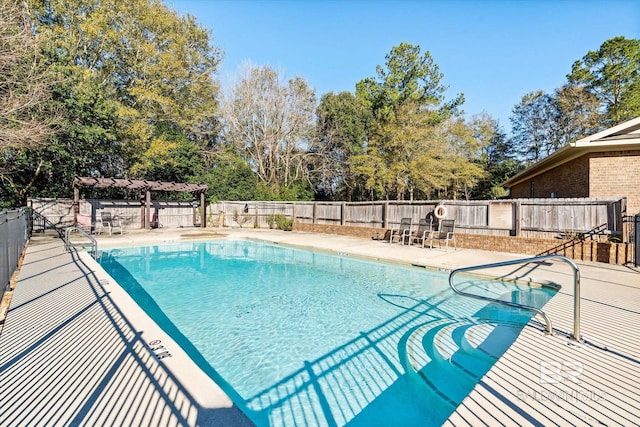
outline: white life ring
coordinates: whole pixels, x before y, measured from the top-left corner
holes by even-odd
[[[445,206],[443,205],[438,205],[434,210],[434,216],[439,220],[440,220],[446,217],[447,213],[447,210]]]

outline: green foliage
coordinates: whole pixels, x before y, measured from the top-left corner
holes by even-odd
[[[519,104],[515,106],[511,117],[512,127],[512,145],[522,160],[528,163],[537,162],[560,148],[581,138],[640,115],[640,40],[617,37],[604,42],[598,51],[589,51],[581,60],[574,62],[571,73],[566,77],[569,82],[549,95],[539,90],[524,95]]]
[[[274,229],[276,226],[276,216],[273,214],[269,214],[267,217],[267,222],[270,229]]]
[[[554,146],[560,148],[568,144],[591,134],[598,132],[601,128],[600,124],[602,119],[599,110],[599,101],[595,95],[582,86],[570,84],[566,84],[560,88],[555,90],[554,97],[554,106],[556,110],[556,115],[554,124],[555,136],[556,140]]]
[[[476,184],[487,175],[483,163],[483,151],[490,142],[495,132],[494,121],[486,115],[472,117],[469,121],[461,119],[447,120],[445,131],[447,138],[447,144],[444,165],[450,175],[445,193],[447,197],[454,199],[462,198],[469,200]]]
[[[280,187],[278,192],[274,194],[275,198],[274,200],[289,201],[308,201],[313,200],[314,193],[309,182],[307,181],[296,180],[292,180],[288,186],[284,187]]]
[[[191,182],[198,179],[202,174],[204,166],[204,162],[198,146],[184,136],[175,136],[162,134],[153,139],[148,149],[138,162],[131,167],[131,175],[142,179],[175,182]]]
[[[442,121],[457,113],[457,107],[462,104],[464,100],[462,94],[447,104],[444,100],[444,93],[447,89],[441,82],[443,75],[428,51],[421,54],[420,46],[404,43],[392,48],[385,58],[385,67],[377,66],[376,70],[377,78],[367,78],[356,84],[356,95],[365,102],[379,122],[391,121],[395,119],[399,109],[404,105],[417,105],[423,107],[428,107],[438,113],[432,117]]]
[[[143,157],[151,152],[156,155],[161,151],[158,146],[168,126],[198,144],[205,142],[204,138],[214,134],[217,86],[212,77],[220,59],[219,50],[209,44],[209,33],[190,16],[181,17],[160,2],[145,0],[87,2],[83,0],[49,1],[30,0],[29,5],[39,25],[36,30],[46,42],[48,57],[69,80],[59,84],[55,101],[66,117],[58,147],[76,145],[87,156],[86,160],[69,148],[68,152],[75,164],[59,165],[69,171],[68,175],[78,174],[98,176],[128,176],[131,165],[136,165],[134,172],[146,172],[150,167]],[[172,169],[168,175],[185,175]],[[176,141],[165,137],[170,142]]]
[[[226,152],[217,155],[211,165],[206,168],[207,172],[199,177],[199,182],[205,183],[209,186],[208,195],[210,199],[215,201],[220,200],[260,200],[259,194],[260,190],[258,183],[258,179],[256,175],[246,163],[240,158],[232,153]]]
[[[536,162],[556,150],[554,130],[557,113],[553,97],[541,91],[534,91],[524,95],[519,104],[514,107],[511,118],[513,138],[513,146],[522,159],[528,162]]]
[[[349,160],[350,167],[357,179],[361,182],[368,197],[372,199],[398,199],[424,197],[453,184],[453,172],[456,168],[469,173],[468,179],[464,177],[465,187],[480,172],[450,144],[459,145],[462,140],[447,137],[443,132],[456,122],[455,118],[459,113],[458,108],[464,100],[460,94],[452,102],[445,102],[444,95],[446,87],[441,84],[443,76],[428,51],[421,55],[419,46],[401,43],[386,56],[385,67],[377,66],[377,78],[366,78],[356,85],[356,95],[372,113],[373,125],[367,126],[366,148],[361,152],[351,156]]]
[[[599,100],[603,126],[608,127],[636,117],[640,115],[640,39],[628,39],[620,36],[605,41],[597,51],[589,51],[584,57],[573,64],[571,73],[567,77],[570,84],[576,85],[584,88]]]
[[[316,129],[317,141],[313,151],[313,170],[312,174],[315,185],[315,199],[350,200],[362,192],[362,186],[359,181],[355,179],[355,174],[349,162],[352,156],[360,155],[364,152],[369,130],[372,125],[373,117],[370,110],[366,108],[362,101],[349,92],[342,92],[338,94],[328,93],[323,96],[316,112]]]
[[[478,182],[473,191],[473,197],[476,199],[496,199],[503,198],[508,196],[508,192],[502,185],[507,179],[523,169],[524,165],[514,157],[514,148],[511,146],[512,140],[508,138],[497,122],[493,120],[492,125],[493,128],[491,137],[489,142],[484,149],[482,158],[484,170],[486,171],[486,175]]]
[[[24,6],[15,1],[0,1],[0,205],[7,207],[25,206],[28,192],[37,187],[39,176],[46,162],[41,154],[46,148],[48,140],[55,132],[59,115],[49,108],[52,87],[60,78],[54,66],[48,62],[41,52],[47,41],[35,36],[32,30],[33,23],[28,19]]]
[[[220,51],[210,43],[210,34],[190,16],[182,17],[155,0],[56,1],[27,0],[28,9],[36,21],[35,27],[14,18],[25,15],[13,2],[0,2],[0,39],[7,48],[0,52],[0,75],[7,90],[0,92],[0,105],[11,104],[5,94],[26,95],[23,107],[0,110],[0,206],[23,205],[27,196],[70,197],[73,176],[127,176],[154,180],[207,183],[209,200],[415,199],[424,198],[495,198],[505,196],[500,184],[522,168],[521,160],[536,161],[566,144],[608,126],[640,115],[640,40],[618,37],[605,41],[598,51],[590,52],[574,64],[566,84],[549,95],[539,91],[526,94],[513,110],[513,138],[508,139],[489,116],[461,119],[462,94],[447,102],[442,74],[430,53],[406,42],[392,48],[373,76],[357,82],[355,93],[325,94],[316,110],[315,91],[299,76],[286,82],[270,67],[254,67],[241,77],[219,113],[217,84],[213,78],[220,60]],[[137,194],[86,191],[84,196],[137,198]],[[273,216],[269,225],[284,227]]]
[[[197,180],[204,170],[202,149],[218,131],[216,96],[219,88],[213,78],[221,56],[219,50],[210,44],[210,34],[190,16],[180,17],[161,2],[146,0],[88,2],[84,0],[47,1],[28,0],[22,10],[13,2],[0,2],[0,44],[4,45],[0,66],[3,84],[10,90],[0,93],[0,104],[9,105],[1,96],[5,93],[19,96],[27,108],[12,104],[13,123],[23,123],[24,128],[10,127],[11,145],[4,140],[4,117],[0,108],[0,139],[3,149],[0,165],[0,199],[15,205],[24,204],[27,196],[72,197],[71,182],[74,176],[137,176],[141,178],[180,181]],[[124,191],[105,191],[95,194],[87,189],[85,197],[140,196]],[[26,11],[30,12],[35,23],[29,22]],[[12,90],[13,83],[20,90]]]
[[[293,219],[289,218],[282,214],[276,214],[275,217],[275,222],[278,229],[285,231],[291,231],[293,228]]]

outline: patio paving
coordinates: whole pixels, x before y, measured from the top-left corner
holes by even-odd
[[[0,425],[249,425],[253,424],[232,402],[240,396],[227,396],[167,334],[150,319],[86,252],[66,252],[60,238],[35,235],[29,243],[0,338]],[[582,333],[589,343],[577,345],[567,338],[573,327],[572,271],[564,264],[552,263],[527,269],[503,268],[498,272],[536,283],[552,281],[563,287],[544,308],[554,322],[555,336],[543,335],[537,317],[485,376],[447,421],[447,425],[640,425],[640,399],[637,388],[640,378],[640,273],[632,268],[578,261],[581,273]],[[157,229],[148,232],[133,230],[120,234],[98,236],[100,248],[163,242],[207,239],[219,237],[248,238],[295,246],[445,270],[465,266],[516,259],[519,255],[462,249],[426,249],[342,236],[246,229]]]

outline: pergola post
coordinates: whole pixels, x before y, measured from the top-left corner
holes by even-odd
[[[208,186],[204,184],[195,184],[141,180],[110,178],[84,177],[75,177],[73,181],[74,195],[74,223],[77,223],[77,217],[79,213],[79,188],[84,186],[97,189],[108,188],[124,188],[135,191],[146,191],[145,195],[141,194],[140,207],[140,228],[150,230],[152,225],[151,200],[151,191],[176,192],[188,192],[194,195],[200,193],[200,203],[202,207],[201,218],[201,227],[206,227],[206,216],[205,193],[208,189]]]
[[[143,197],[141,195],[140,200],[140,228],[143,229],[145,228],[145,201]]]
[[[205,228],[206,226],[206,211],[205,196],[204,192],[201,192],[200,195],[201,216],[200,222],[201,226],[201,228]]]
[[[151,192],[147,188],[146,193],[146,199],[145,220],[145,229],[149,230],[150,228],[151,230]]]
[[[73,210],[73,222],[74,226],[77,226],[78,222],[77,223],[77,218],[79,211],[79,190],[78,186],[73,188],[74,193]]]

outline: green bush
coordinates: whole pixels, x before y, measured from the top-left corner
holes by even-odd
[[[280,229],[286,231],[291,231],[293,227],[293,220],[292,218],[288,218],[284,215],[282,214],[278,214],[276,215],[275,216],[275,221],[278,229]]]

